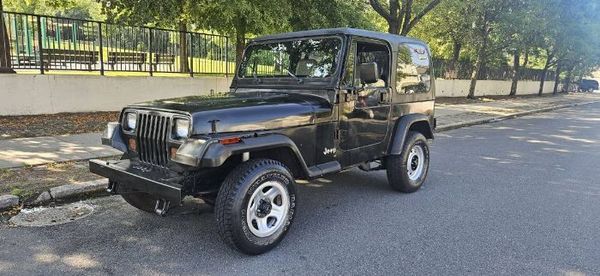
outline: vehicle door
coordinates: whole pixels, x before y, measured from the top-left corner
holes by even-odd
[[[349,47],[346,60],[344,75],[342,81],[342,88],[340,96],[339,113],[340,142],[339,146],[343,151],[355,150],[366,151],[367,155],[370,150],[379,146],[383,141],[388,130],[388,116],[390,112],[390,88],[389,84],[390,76],[390,60],[391,54],[390,47],[386,42],[363,38],[353,38]],[[361,80],[361,72],[365,69],[377,70],[376,80],[366,81],[363,76]]]

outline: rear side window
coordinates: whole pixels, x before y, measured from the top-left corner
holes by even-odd
[[[432,79],[431,74],[429,53],[425,46],[416,44],[404,44],[400,46],[398,53],[397,75],[396,82],[397,93],[400,94],[428,93],[431,89],[431,83]]]

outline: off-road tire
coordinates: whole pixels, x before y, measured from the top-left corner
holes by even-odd
[[[132,206],[145,212],[154,213],[155,206],[157,198],[149,194],[140,192],[136,192],[130,193],[121,194],[121,197],[128,203]]]
[[[294,215],[296,200],[294,187],[295,181],[288,168],[280,162],[268,159],[253,159],[241,164],[230,172],[221,186],[216,200],[215,213],[219,234],[227,245],[246,254],[255,255],[269,251],[277,245],[284,237],[292,223]],[[289,202],[289,209],[278,230],[268,237],[258,237],[252,233],[247,222],[248,211],[247,210],[250,199],[260,185],[270,181],[279,181],[287,191]]]
[[[427,176],[429,165],[429,150],[427,140],[423,134],[415,131],[409,131],[404,143],[402,153],[399,155],[391,155],[386,158],[386,167],[388,182],[391,187],[399,192],[410,193],[417,191],[423,184]],[[424,160],[418,160],[423,163],[422,173],[415,179],[410,178],[407,166],[409,156],[411,155],[411,151],[415,146],[419,146],[422,148],[424,156]]]

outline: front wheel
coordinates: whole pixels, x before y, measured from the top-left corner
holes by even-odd
[[[390,186],[396,190],[407,193],[411,193],[416,191],[421,187],[425,180],[428,172],[429,164],[429,150],[426,138],[421,133],[413,131],[410,131],[407,136],[404,144],[402,153],[399,155],[387,156],[386,165],[387,176]]]
[[[248,160],[236,168],[228,175],[221,187],[217,196],[215,208],[215,214],[220,235],[229,246],[247,254],[260,254],[268,251],[276,246],[283,238],[287,232],[293,220],[296,202],[293,177],[285,165],[277,161],[266,159]]]

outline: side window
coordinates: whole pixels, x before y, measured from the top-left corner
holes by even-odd
[[[376,43],[362,42],[357,42],[356,65],[374,63],[377,65],[378,75],[378,82],[366,85],[369,87],[376,88],[380,88],[387,87],[389,75],[389,52],[388,47],[383,44]],[[357,75],[355,79],[358,79],[360,83],[360,78],[358,70],[354,73]]]
[[[349,50],[348,56],[346,61],[345,70],[342,83],[345,85],[353,87],[360,87],[364,85],[360,78],[360,72],[356,69],[358,65],[370,63],[374,63],[377,65],[378,81],[372,84],[364,84],[369,87],[386,87],[389,77],[389,58],[390,54],[388,48],[383,44],[358,41],[354,41]]]
[[[431,89],[430,60],[427,48],[421,45],[415,44],[405,44],[400,46],[398,53],[397,75],[396,86],[398,94],[428,93]]]

